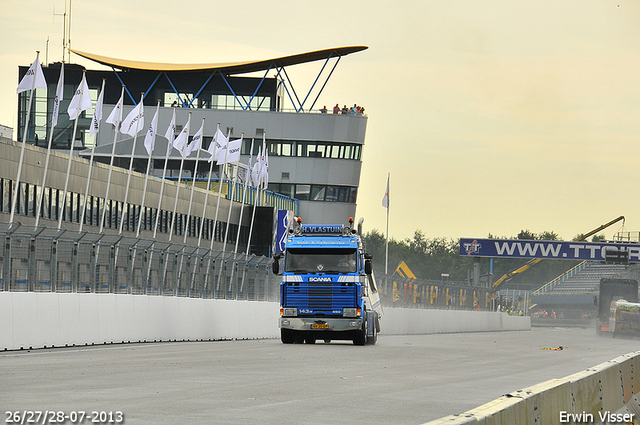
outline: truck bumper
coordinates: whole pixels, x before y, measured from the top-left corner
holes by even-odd
[[[337,332],[360,330],[362,327],[362,319],[357,317],[351,318],[339,318],[287,317],[281,317],[279,323],[280,329],[287,329],[299,331],[316,331],[320,332],[325,331],[339,331]]]

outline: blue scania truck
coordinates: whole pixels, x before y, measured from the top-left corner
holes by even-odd
[[[284,344],[299,342],[312,344],[319,340],[326,342],[333,340],[351,340],[356,345],[375,344],[380,327],[380,320],[383,314],[378,291],[372,271],[371,256],[365,253],[361,236],[362,218],[356,231],[353,226],[353,219],[349,219],[349,225],[303,225],[299,217],[294,227],[289,229],[283,254],[274,256],[273,273],[280,275],[280,263],[282,263],[280,290],[280,321],[281,339]]]

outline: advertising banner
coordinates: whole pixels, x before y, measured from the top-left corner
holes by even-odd
[[[280,253],[284,252],[284,249],[288,231],[293,223],[293,212],[286,210],[278,210],[277,214],[276,235],[276,240],[275,253]]]
[[[606,251],[627,251],[629,262],[634,263],[640,262],[640,244],[634,243],[617,243],[574,241],[515,240],[497,239],[482,239],[460,238],[460,256],[487,257],[530,258],[573,260],[605,261]]]

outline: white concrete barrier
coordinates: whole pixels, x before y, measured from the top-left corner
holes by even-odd
[[[234,301],[120,294],[95,294],[16,292],[0,292],[0,350],[5,350],[128,342],[188,340],[252,339],[279,337],[278,323],[279,307],[277,303],[249,301]]]
[[[448,425],[471,424],[494,425],[527,425],[577,423],[593,424],[614,423],[637,423],[640,418],[640,388],[638,384],[640,377],[640,352],[633,352],[561,379],[553,379],[534,386],[513,392],[462,414],[447,416],[423,425]]]
[[[279,334],[278,324],[279,304],[272,302],[239,301],[119,294],[94,294],[27,292],[0,292],[0,350],[14,350],[34,348],[128,342],[278,338]],[[530,330],[529,317],[514,317],[501,313],[453,310],[427,310],[388,308],[381,322],[382,334],[415,334],[520,330]]]
[[[469,332],[531,330],[530,316],[510,316],[504,313],[480,311],[456,310],[418,309],[385,308],[383,318],[381,322],[381,334],[423,334]]]

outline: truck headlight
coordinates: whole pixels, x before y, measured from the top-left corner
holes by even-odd
[[[297,316],[297,308],[284,308],[283,311],[283,316]]]
[[[357,309],[355,308],[343,308],[343,316],[346,317],[356,317],[357,315]]]

